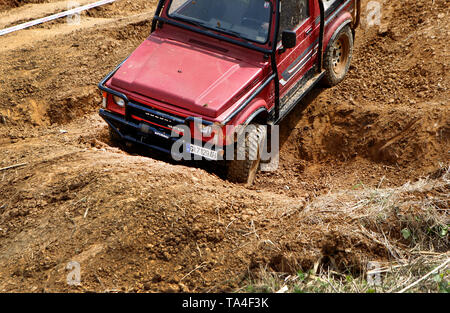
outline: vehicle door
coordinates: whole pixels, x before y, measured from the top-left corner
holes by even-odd
[[[277,49],[277,57],[278,71],[280,83],[280,97],[285,96],[291,88],[295,87],[299,81],[311,67],[316,53],[317,44],[312,35],[313,33],[314,21],[311,15],[314,10],[315,0],[281,0],[280,24]],[[281,43],[282,34],[283,30],[292,30],[296,32],[297,38],[297,45],[293,48],[284,50]]]

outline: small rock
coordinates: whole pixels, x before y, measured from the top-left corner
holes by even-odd
[[[152,282],[154,282],[154,283],[162,281],[162,278],[160,274],[154,274],[156,275],[152,278]]]
[[[180,281],[180,277],[178,275],[174,275],[169,281],[169,283],[176,284],[178,284]]]
[[[388,33],[388,29],[387,25],[383,24],[382,26],[381,24],[378,30],[378,34],[379,36],[383,36],[383,37],[387,35]]]
[[[141,277],[141,273],[134,273],[134,277],[135,279],[139,279]]]
[[[151,283],[150,282],[146,282],[145,284],[144,282],[144,289],[145,291],[149,291],[151,288]]]
[[[171,256],[166,250],[163,254],[163,259],[167,261],[169,261],[171,258]]]
[[[180,289],[178,285],[172,284],[168,284],[163,286],[162,285],[161,291],[164,293],[174,293],[179,292]]]
[[[188,293],[190,291],[188,287],[182,283],[179,283],[178,286],[180,291],[184,293]]]

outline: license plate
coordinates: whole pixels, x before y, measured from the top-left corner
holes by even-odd
[[[218,152],[214,150],[208,149],[200,146],[189,144],[187,144],[187,152],[191,153],[195,155],[201,156],[207,159],[214,160],[218,160]]]

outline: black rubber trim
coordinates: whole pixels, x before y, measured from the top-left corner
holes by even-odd
[[[259,47],[237,40],[222,36],[217,34],[212,31],[206,31],[201,29],[168,19],[158,16],[154,16],[154,20],[169,24],[178,27],[194,32],[198,33],[217,39],[231,43],[237,45],[253,50],[266,54],[270,54],[271,50]]]
[[[317,63],[318,67],[318,73],[322,72],[323,62],[323,42],[324,38],[325,18],[325,12],[324,7],[323,0],[318,0],[319,4],[320,12],[320,25],[319,36],[318,57]]]
[[[125,62],[128,58],[123,61],[112,71],[98,84],[98,88],[101,90],[106,92],[117,96],[125,100],[127,104],[129,102],[128,97],[125,95],[124,94],[112,89],[105,86],[106,82],[112,77]]]
[[[152,21],[151,32],[152,34],[156,29],[157,23],[157,19],[155,19],[155,17],[159,17],[164,6],[165,2],[165,0],[160,0],[158,4],[157,8],[155,12],[155,15]]]
[[[277,75],[273,74],[267,78],[252,94],[252,95],[248,98],[234,111],[221,123],[225,125],[229,122],[243,110],[247,107],[248,104],[252,101],[258,96],[260,92],[262,92],[267,85],[275,79],[276,76]]]

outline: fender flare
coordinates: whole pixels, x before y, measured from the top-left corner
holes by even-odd
[[[236,125],[243,125],[245,126],[251,123],[258,115],[266,113],[268,117],[268,108],[267,104],[265,100],[261,98],[256,98],[237,116],[233,119],[231,124]]]
[[[352,19],[347,19],[339,25],[336,29],[333,34],[328,41],[324,52],[325,54],[328,50],[331,42],[332,43],[334,41],[341,30],[348,25],[349,25],[352,23]]]
[[[251,123],[259,114],[266,113],[268,116],[268,111],[266,107],[264,106],[262,106],[258,108],[244,121],[243,125],[247,125]]]

